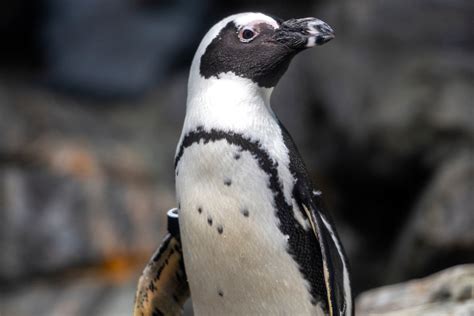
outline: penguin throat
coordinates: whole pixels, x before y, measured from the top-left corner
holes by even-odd
[[[220,73],[216,77],[206,78],[199,76],[191,76],[188,85],[188,110],[190,105],[194,105],[198,104],[211,106],[217,103],[219,107],[225,106],[245,107],[250,106],[263,106],[271,110],[270,103],[271,96],[273,91],[273,87],[267,88],[259,86],[251,80],[237,75],[232,72]]]

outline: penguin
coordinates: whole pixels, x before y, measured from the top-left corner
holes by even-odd
[[[179,233],[184,265],[176,269],[186,274],[186,288],[191,296],[195,315],[354,315],[348,262],[330,214],[322,205],[321,192],[314,189],[304,163],[291,137],[270,106],[270,98],[274,88],[287,69],[293,57],[305,49],[323,44],[334,38],[334,32],[328,24],[313,17],[284,20],[261,13],[250,12],[230,16],[215,24],[203,38],[194,56],[189,75],[186,114],[175,157],[176,195],[179,208]]]

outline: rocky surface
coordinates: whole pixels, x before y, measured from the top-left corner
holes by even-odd
[[[360,294],[356,301],[356,311],[357,315],[388,315],[393,316],[402,315],[406,316],[417,315],[463,315],[468,316],[474,314],[474,264],[453,267],[424,278],[375,289]]]
[[[13,316],[27,316],[32,315],[41,316],[129,316],[133,314],[134,297],[136,288],[136,281],[139,275],[135,272],[131,273],[125,273],[126,276],[118,279],[104,276],[103,272],[96,271],[85,274],[71,275],[54,280],[39,279],[29,282],[28,286],[10,288],[9,292],[2,292],[0,299],[0,311],[2,315]],[[184,307],[184,315],[193,315],[191,302],[187,302]]]
[[[420,275],[425,271],[434,271],[458,261],[474,262],[474,231],[473,227],[474,219],[474,167],[473,152],[466,151],[441,164],[432,179],[430,184],[423,193],[413,212],[402,230],[396,247],[390,259],[389,280],[397,280],[407,276],[415,276]]]
[[[308,147],[303,150],[313,165],[310,169],[322,172],[315,175],[335,198],[326,197],[339,217],[348,221],[359,241],[355,246],[352,262],[357,284],[367,287],[419,277],[451,265],[473,261],[472,252],[467,249],[474,249],[471,229],[461,223],[472,223],[473,205],[472,163],[474,155],[474,110],[470,100],[474,99],[473,35],[469,17],[474,11],[473,4],[465,1],[418,1],[408,10],[402,2],[373,0],[360,3],[331,2],[318,6],[317,15],[334,26],[337,39],[315,52],[303,54],[298,62],[305,65],[307,80],[305,84],[312,87],[306,97],[312,108],[306,110],[305,131]],[[413,263],[411,255],[422,249],[432,254]],[[387,264],[391,266],[390,273],[384,274],[379,268]],[[442,27],[446,22],[451,28]]]
[[[115,315],[119,316],[132,315],[135,283],[130,281],[128,284],[119,284],[111,282],[100,282],[96,279],[87,277],[78,279],[66,280],[50,285],[44,282],[33,282],[27,287],[20,290],[14,290],[8,293],[2,295],[2,315],[17,316],[35,315],[40,316],[89,315],[94,316],[98,315],[109,316]]]
[[[147,254],[159,244],[165,223],[165,211],[174,206],[173,173],[169,171],[173,164],[174,148],[179,135],[185,96],[180,90],[185,86],[185,78],[177,77],[175,81],[171,81],[165,91],[172,92],[166,95],[152,94],[141,102],[133,101],[138,110],[125,104],[110,111],[106,108],[85,102],[79,104],[75,101],[32,86],[20,84],[14,80],[3,79],[0,106],[0,207],[0,243],[2,250],[0,262],[0,280],[9,281],[31,275],[49,273],[72,266],[94,262],[100,262],[109,256],[129,254]],[[176,109],[165,105],[161,107],[156,105],[155,99],[163,100],[163,104],[182,104]]]

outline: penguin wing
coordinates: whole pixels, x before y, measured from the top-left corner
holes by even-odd
[[[344,251],[329,213],[323,208],[320,193],[319,191],[314,191],[308,173],[294,142],[285,127],[280,123],[283,138],[290,154],[290,170],[294,178],[297,179],[293,189],[293,197],[310,224],[312,230],[319,244],[320,248],[313,251],[320,251],[322,260],[324,279],[327,295],[327,302],[330,315],[354,315],[354,310],[349,277],[348,266]]]
[[[323,213],[320,201],[317,200],[320,198],[311,192],[312,198],[305,194],[300,197],[297,201],[304,212],[319,243],[323,265],[324,278],[327,294],[327,301],[330,315],[353,315],[353,311],[352,300],[349,277],[347,266],[347,261],[337,233],[333,226],[329,217]]]
[[[190,291],[185,272],[181,243],[177,229],[177,216],[171,219],[168,212],[168,229],[170,232],[164,238],[161,245],[155,252],[145,268],[142,275],[139,279],[135,299],[134,316],[175,315],[181,315],[183,306],[190,295]]]

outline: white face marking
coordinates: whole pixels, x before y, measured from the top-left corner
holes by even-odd
[[[261,13],[244,13],[242,14],[236,15],[234,19],[235,24],[240,28],[241,27],[258,23],[263,22],[272,25],[276,30],[279,26],[279,24],[272,18],[268,16]]]

